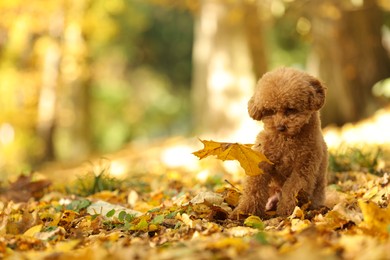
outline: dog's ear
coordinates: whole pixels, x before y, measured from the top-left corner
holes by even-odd
[[[313,95],[314,96],[310,97],[310,108],[315,111],[321,109],[325,102],[326,89],[321,82],[317,79],[313,77],[310,81],[310,84],[314,91],[313,90]]]
[[[256,120],[261,120],[262,116],[262,112],[261,108],[260,108],[254,103],[256,103],[253,96],[249,101],[248,104],[248,112],[251,117]]]

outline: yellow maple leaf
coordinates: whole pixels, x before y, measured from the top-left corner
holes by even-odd
[[[380,232],[388,233],[388,229],[390,226],[390,207],[384,208],[380,208],[378,205],[371,201],[358,200],[359,206],[362,211],[364,219],[364,224],[369,228],[370,228],[375,231]]]
[[[227,143],[211,141],[203,140],[199,140],[204,144],[204,148],[200,150],[192,153],[200,159],[213,155],[217,156],[217,158],[224,161],[227,160],[237,160],[240,164],[240,166],[244,169],[246,174],[250,176],[255,176],[263,173],[263,171],[258,167],[259,163],[264,161],[268,163],[273,164],[263,154],[252,149],[252,144]]]

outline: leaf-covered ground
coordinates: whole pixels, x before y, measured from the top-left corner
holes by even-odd
[[[242,221],[233,221],[226,218],[237,202],[245,174],[236,163],[222,163],[212,158],[199,161],[191,153],[197,149],[182,140],[173,141],[148,148],[130,147],[106,159],[98,159],[87,165],[67,170],[47,169],[43,172],[18,177],[0,185],[0,258],[19,259],[234,259],[238,258],[253,259],[324,259],[389,259],[390,245],[390,176],[387,172],[385,157],[376,152],[367,154],[361,150],[353,149],[343,153],[333,153],[329,175],[330,183],[327,190],[327,207],[317,211],[310,211],[297,207],[292,215],[287,218],[274,217],[264,220],[252,216]]]

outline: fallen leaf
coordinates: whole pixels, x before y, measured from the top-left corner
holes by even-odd
[[[36,225],[30,228],[26,231],[25,231],[23,235],[31,237],[33,237],[38,233],[41,231],[43,225],[41,224],[37,225]]]
[[[263,228],[264,230],[264,224],[261,219],[257,216],[249,216],[249,217],[245,219],[244,224],[246,226],[262,230]]]
[[[304,219],[305,212],[304,214],[304,212],[300,207],[296,206],[294,209],[293,213],[288,217],[290,220],[295,219]]]
[[[225,187],[222,189],[216,191],[219,193],[223,196],[225,202],[229,205],[235,207],[238,205],[241,194],[238,190],[234,188],[229,188]]]
[[[254,235],[258,233],[258,229],[251,228],[251,227],[238,226],[236,227],[228,228],[223,231],[230,235],[234,237],[239,237],[250,236]]]
[[[103,201],[98,201],[93,203],[87,207],[87,213],[91,215],[100,214],[104,216],[108,216],[107,215],[110,211],[114,210],[114,214],[110,217],[113,217],[118,218],[120,212],[124,211],[129,214],[134,216],[137,217],[142,215],[142,213],[131,209],[126,208],[122,206],[113,204]]]
[[[68,252],[74,249],[80,242],[79,240],[67,240],[69,241],[64,241],[58,242],[55,246],[51,251],[53,251],[57,253],[58,254],[60,252]]]
[[[66,234],[66,230],[62,227],[57,227],[51,226],[53,227],[45,228],[47,230],[39,232],[33,235],[36,238],[44,241],[49,240],[52,242],[57,241],[63,240],[64,239]]]
[[[192,162],[200,164],[192,168],[169,168],[149,154],[144,159],[138,159],[130,164],[128,177],[124,177],[121,187],[113,191],[102,191],[96,194],[86,196],[64,193],[63,187],[55,185],[50,189],[43,189],[47,194],[39,199],[30,199],[20,203],[4,200],[0,202],[0,259],[150,259],[259,259],[388,259],[390,231],[389,217],[390,189],[388,174],[375,176],[362,172],[338,173],[331,185],[327,187],[327,207],[316,210],[306,209],[306,205],[297,207],[290,217],[247,218],[245,222],[227,217],[238,202],[244,178],[235,175],[237,168],[227,171],[221,170],[218,160],[198,161],[192,154]],[[24,195],[22,190],[31,180],[22,177],[13,190]],[[206,167],[208,174],[216,173],[208,182],[199,183],[199,173],[205,172]],[[8,185],[0,188],[2,200],[9,189]],[[137,216],[131,215],[133,209],[140,209]],[[53,178],[65,185],[64,179]],[[181,157],[175,155],[173,159],[181,161]],[[137,156],[141,154],[139,149],[135,149]],[[230,178],[227,186],[222,182]]]
[[[377,232],[384,233],[388,233],[388,228],[390,224],[390,207],[385,208],[381,208],[377,205],[374,203],[370,201],[358,200],[359,206],[362,211],[364,220],[363,220],[362,224],[371,229],[372,229]]]
[[[306,229],[311,226],[311,222],[309,220],[305,219],[292,219],[291,222],[291,230],[295,232],[297,231],[301,231],[305,229]]]
[[[255,176],[263,173],[262,169],[258,167],[259,163],[264,161],[265,162],[272,164],[263,154],[252,149],[253,144],[226,143],[214,142],[216,141],[199,140],[204,144],[204,148],[200,150],[192,153],[200,159],[213,155],[217,156],[217,158],[224,161],[227,160],[237,160],[240,164],[240,166],[244,169],[246,174],[250,176]]]
[[[238,252],[242,252],[248,249],[249,249],[249,244],[239,238],[224,238],[222,239],[209,244],[207,247],[210,249],[223,249],[232,248],[236,250]]]
[[[44,190],[51,185],[51,180],[42,180],[32,181],[33,174],[32,172],[29,176],[24,175],[20,175],[16,181],[10,183],[9,187],[2,192],[7,200],[11,200],[17,202],[27,202],[31,198],[37,199],[41,198],[44,194]]]
[[[87,208],[92,203],[89,200],[85,199],[78,199],[80,200],[75,200],[68,204],[66,207],[67,210],[71,210],[77,212],[78,212],[83,209]]]
[[[363,199],[368,200],[372,198],[378,193],[379,189],[379,187],[377,186],[375,186],[373,187],[367,191],[365,193],[363,197]]]
[[[219,194],[212,192],[206,191],[208,192],[202,192],[195,196],[190,202],[193,204],[201,204],[206,202],[210,204],[221,205],[221,204],[224,200],[222,196]]]
[[[165,216],[163,215],[159,215],[155,216],[151,222],[151,224],[158,224],[158,225],[162,223],[165,219]]]
[[[316,218],[317,222],[316,222],[318,230],[331,230],[342,229],[344,225],[351,221],[347,219],[337,211],[330,211],[324,216],[320,216]]]
[[[145,216],[141,216],[138,223],[130,228],[130,230],[137,231],[148,231],[149,223],[147,222],[151,219],[149,218],[151,217],[143,215]]]

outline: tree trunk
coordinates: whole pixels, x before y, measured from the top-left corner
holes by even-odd
[[[60,39],[64,29],[63,24],[64,17],[62,12],[59,12],[52,15],[50,19],[51,29],[49,33],[51,40],[47,40],[48,46],[42,57],[43,62],[42,73],[42,83],[40,91],[38,104],[37,129],[37,134],[43,141],[44,149],[44,153],[40,161],[50,161],[55,159],[55,148],[54,135],[56,127],[57,101],[59,82],[61,55],[61,41]]]
[[[192,90],[195,129],[199,133],[211,134],[215,138],[232,138],[233,134],[252,122],[247,113],[247,103],[253,91],[258,75],[263,74],[265,69],[264,55],[262,51],[262,43],[261,32],[256,17],[248,17],[246,12],[251,12],[251,16],[255,15],[256,5],[252,5],[252,9],[243,3],[229,4],[223,1],[206,0],[201,3],[201,9],[195,25],[195,40],[193,54],[194,67],[193,76],[193,92]],[[254,62],[251,55],[256,55]]]
[[[318,74],[328,87],[327,102],[322,112],[323,124],[332,123],[341,124],[361,119],[371,114],[383,104],[371,94],[373,85],[380,80],[390,76],[390,62],[381,41],[381,13],[375,1],[364,1],[363,5],[359,7],[348,5],[345,1],[335,0],[331,1],[322,0],[311,6],[312,24],[314,60],[318,67]]]
[[[60,57],[60,54],[57,46],[52,46],[47,50],[44,58],[44,62],[42,80],[43,81],[40,93],[38,107],[37,132],[42,139],[44,143],[44,155],[42,159],[46,161],[54,159],[54,147],[53,136],[55,128],[56,103],[57,97],[58,73]]]
[[[89,92],[89,84],[90,78],[88,70],[87,46],[83,34],[82,23],[72,23],[65,21],[65,30],[63,44],[61,70],[61,93],[59,94],[56,136],[56,152],[59,160],[78,161],[86,159],[90,152],[90,137]],[[82,17],[87,7],[85,3],[81,1],[67,8],[66,13],[70,21],[75,19],[75,17]]]
[[[263,29],[262,22],[259,16],[259,8],[258,4],[254,1],[243,1],[242,5],[244,14],[243,25],[245,32],[245,36],[249,45],[250,55],[253,65],[253,70],[255,74],[256,79],[259,79],[267,70],[267,58],[264,50],[265,50],[263,35]]]

